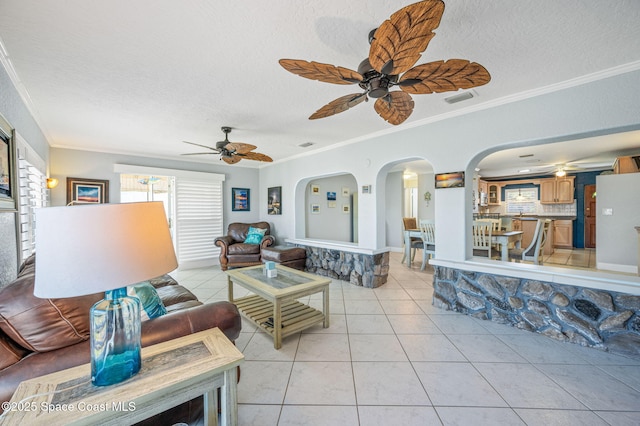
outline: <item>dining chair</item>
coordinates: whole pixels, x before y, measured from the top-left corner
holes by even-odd
[[[534,237],[528,247],[524,248],[519,248],[509,249],[509,259],[512,259],[519,263],[521,260],[530,261],[537,265],[541,265],[543,262],[543,250],[547,240],[548,231],[552,220],[544,219],[538,219],[534,233]]]
[[[473,256],[485,256],[492,259],[497,253],[497,251],[493,250],[491,243],[491,237],[493,228],[493,224],[486,220],[476,220],[473,224],[472,232],[473,236]]]
[[[404,231],[409,230],[414,230],[418,229],[417,219],[414,217],[405,217],[402,219],[403,223],[403,235],[402,237],[403,245],[402,249],[403,255],[401,263],[404,263],[406,255],[405,246]],[[418,248],[423,248],[422,239],[417,237],[411,237],[410,240],[411,243],[410,248],[412,255],[411,260],[413,261],[415,258],[416,252]]]
[[[423,244],[423,256],[421,268],[421,271],[424,271],[427,263],[427,258],[435,258],[435,222],[431,220],[421,220],[420,223],[421,236]]]

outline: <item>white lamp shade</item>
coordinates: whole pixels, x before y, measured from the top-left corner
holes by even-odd
[[[37,255],[34,293],[37,297],[50,298],[70,297],[101,292],[119,288],[153,278],[176,269],[177,262],[162,202],[86,205],[80,206],[43,208],[36,210],[36,249]]]

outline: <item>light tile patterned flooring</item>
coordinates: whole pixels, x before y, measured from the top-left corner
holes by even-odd
[[[640,425],[640,360],[610,354],[597,350],[555,341],[540,335],[432,307],[432,273],[419,271],[420,261],[410,270],[400,263],[401,256],[392,252],[389,281],[378,289],[361,288],[336,280],[330,286],[331,327],[326,330],[319,326],[285,339],[281,350],[274,350],[271,338],[244,320],[242,333],[236,343],[245,356],[239,387],[239,425],[277,425],[403,425],[617,425]],[[226,275],[216,267],[178,272],[172,275],[205,302],[227,300]],[[321,306],[319,294],[306,299],[313,306]],[[243,295],[243,290],[236,287],[235,295]]]
[[[550,266],[563,265],[563,266],[583,268],[594,269],[596,268],[596,253],[595,249],[555,249],[553,255],[545,255],[543,258],[543,263]]]

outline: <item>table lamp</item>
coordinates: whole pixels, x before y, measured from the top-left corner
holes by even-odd
[[[94,305],[90,311],[91,367],[92,383],[99,387],[118,383],[135,375],[141,368],[140,341],[140,303],[138,298],[127,296],[126,286],[156,277],[173,270],[178,266],[162,202],[143,202],[145,203],[106,204],[43,208],[36,210],[36,243],[37,257],[34,292],[35,296],[45,298],[63,298],[105,292],[105,298]]]

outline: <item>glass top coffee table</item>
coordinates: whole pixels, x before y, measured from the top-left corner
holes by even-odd
[[[324,328],[329,328],[329,286],[331,279],[307,273],[281,265],[276,266],[277,276],[269,278],[263,273],[264,265],[235,269],[225,271],[228,277],[228,299],[237,306],[242,316],[251,321],[271,335],[274,340],[274,348],[279,349],[282,345],[282,338],[318,324],[322,322]],[[319,292],[323,292],[323,307],[321,312],[297,300],[297,299]],[[238,299],[234,299],[233,292],[233,283],[255,293]]]

